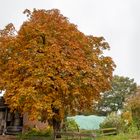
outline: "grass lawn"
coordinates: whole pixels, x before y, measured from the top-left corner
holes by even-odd
[[[80,139],[80,137],[75,135],[74,137],[72,136],[66,136],[62,135],[62,138],[56,139],[56,140],[140,140],[140,131],[130,131],[130,133],[121,133],[116,135],[104,136],[100,136],[100,135],[99,131],[89,130],[81,130],[80,133],[85,134],[83,133],[88,134],[97,134],[97,137],[95,139],[88,137],[90,138],[86,137],[88,138],[83,138],[83,137]],[[22,140],[52,140],[52,136],[46,135],[40,136],[42,135],[38,136],[40,135],[33,135],[32,132],[29,136],[28,134],[26,138],[26,135],[21,136],[19,135],[20,136],[16,139],[19,140],[19,139]]]
[[[109,136],[103,136],[95,138],[95,140],[140,140],[140,134],[126,134],[128,133],[125,134],[123,133],[121,134]],[[79,140],[81,139],[80,138],[76,138],[68,137],[68,140]],[[93,140],[93,138],[83,138],[80,140],[88,140]],[[64,137],[59,140],[67,140],[66,136],[64,139]]]
[[[104,136],[96,138],[94,139],[97,140],[140,140],[140,134],[138,135],[134,134],[136,135],[132,134],[117,134],[119,135],[108,136]],[[28,139],[26,139],[27,140],[47,140],[45,139],[49,140],[52,140],[52,137],[31,137]],[[79,140],[81,139],[79,138],[65,137],[62,138],[57,140]],[[91,138],[83,138],[81,140],[94,140]],[[26,140],[23,137],[23,139],[21,140],[24,140]]]
[[[140,140],[140,135],[135,135],[137,134],[133,135],[135,134],[119,134],[115,136],[105,136],[95,139],[98,140]]]
[[[140,135],[136,135],[135,133],[135,135],[131,134],[117,134],[119,135],[109,136],[104,136],[94,139],[97,140],[140,140]],[[93,140],[90,138],[84,138],[86,139],[82,139],[85,140]]]

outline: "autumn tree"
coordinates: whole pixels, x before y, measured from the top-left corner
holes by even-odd
[[[111,112],[114,111],[118,111],[120,108],[120,110],[124,108],[123,107],[125,101],[129,96],[134,94],[136,92],[137,86],[135,82],[134,83],[134,79],[131,79],[128,77],[121,76],[115,75],[112,80],[111,84],[112,88],[110,90],[103,93],[101,93],[101,100],[99,100],[99,102],[94,106],[96,106],[95,108],[95,112],[98,114],[102,115],[106,115]]]
[[[78,30],[75,24],[73,24],[56,9],[48,10],[34,10],[35,11],[24,10],[28,18],[20,27],[19,31],[16,31],[12,24],[7,25],[4,29],[0,31],[0,89],[5,90],[6,92],[4,98],[12,111],[17,110],[23,114],[27,111],[30,118],[44,121],[49,119],[62,120],[66,114],[73,114],[79,111],[92,108],[93,101],[98,100],[101,92],[104,92],[110,88],[110,82],[112,77],[112,73],[115,66],[111,58],[103,55],[103,50],[109,49],[108,43],[101,37],[88,36]]]

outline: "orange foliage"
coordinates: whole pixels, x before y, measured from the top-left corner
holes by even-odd
[[[0,31],[0,85],[1,89],[6,90],[5,99],[11,110],[18,110],[23,113],[28,111],[30,118],[35,119],[45,120],[53,117],[54,115],[59,118],[63,118],[65,113],[69,113],[69,114],[91,108],[94,100],[98,100],[100,93],[110,88],[110,81],[112,77],[112,73],[115,66],[111,58],[103,56],[103,50],[109,49],[109,45],[105,41],[103,37],[99,37],[87,36],[78,30],[76,26],[69,22],[67,18],[60,14],[58,10],[55,9],[51,10],[35,10],[32,12],[25,10],[27,14],[28,18],[22,25],[19,31],[17,33],[14,27],[11,23],[3,30]],[[54,114],[53,108],[59,109],[59,114]]]

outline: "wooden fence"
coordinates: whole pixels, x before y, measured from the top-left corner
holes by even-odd
[[[77,132],[55,132],[54,136],[54,140],[58,139],[56,137],[57,135],[61,136],[59,135],[64,136],[65,136],[67,140],[68,139],[70,138],[73,139],[78,138],[80,140],[85,137],[90,138],[93,140],[96,140],[97,137],[105,136],[110,135],[116,135],[117,133],[117,129],[115,128],[106,128],[98,130],[98,132],[97,134],[95,130],[93,133],[89,133]]]

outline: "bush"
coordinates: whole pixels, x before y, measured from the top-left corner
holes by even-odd
[[[124,124],[125,122],[126,127],[127,126],[131,125],[133,120],[132,119],[132,115],[131,111],[127,111],[129,110],[125,111],[121,114],[121,118],[122,117]]]
[[[123,121],[121,117],[121,116],[114,114],[116,113],[110,113],[112,114],[108,115],[106,119],[100,124],[100,128],[117,128],[118,133],[121,129],[122,132],[123,128],[123,124],[124,126]]]
[[[36,128],[30,128],[30,130],[27,130],[29,131],[23,133],[19,135],[18,136],[19,139],[27,139],[25,138],[29,139],[33,137],[47,137],[51,136],[52,132],[52,130],[50,126],[48,126],[43,130],[39,130],[39,129],[35,127]]]
[[[132,117],[133,121],[139,131],[140,129],[140,116],[139,118],[140,114],[140,85],[137,89],[137,92],[128,98],[126,102],[127,102],[125,106],[131,110]]]
[[[79,127],[75,120],[71,118],[68,118],[66,124],[67,130],[78,130],[79,132]]]

